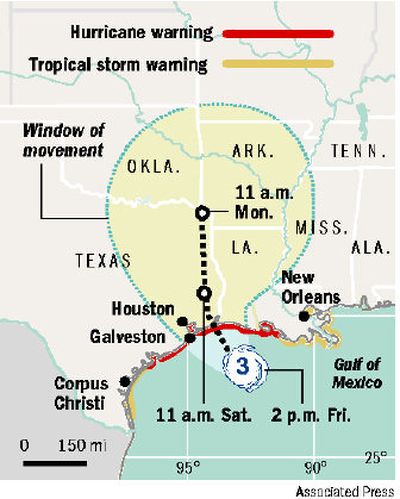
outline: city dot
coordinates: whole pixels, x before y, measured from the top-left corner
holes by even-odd
[[[180,326],[186,326],[188,325],[188,321],[187,317],[183,316],[182,316],[177,319],[177,325]]]
[[[194,342],[196,339],[196,335],[193,333],[186,333],[184,337],[185,342],[188,343],[194,343]]]
[[[300,313],[299,311],[299,320],[303,322],[307,322],[309,320],[310,316],[309,312],[305,311],[301,311]]]
[[[130,384],[130,380],[129,376],[122,376],[119,381],[121,386],[124,387],[128,387]]]

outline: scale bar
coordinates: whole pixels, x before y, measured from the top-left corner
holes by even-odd
[[[23,467],[87,467],[87,460],[23,460]]]

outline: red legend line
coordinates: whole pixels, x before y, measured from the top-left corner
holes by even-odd
[[[286,29],[282,30],[263,30],[241,29],[232,29],[230,30],[224,30],[222,34],[224,38],[266,38],[270,39],[274,38],[278,39],[297,38],[334,38],[334,30],[316,30],[294,29],[290,30]]]

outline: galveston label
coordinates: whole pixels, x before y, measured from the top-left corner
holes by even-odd
[[[117,332],[113,327],[110,331],[102,332],[98,329],[92,329],[90,332],[90,341],[95,344],[121,344],[126,343],[130,344],[145,343],[154,343],[163,344],[167,340],[164,332],[159,333],[147,332],[145,328],[140,332]]]

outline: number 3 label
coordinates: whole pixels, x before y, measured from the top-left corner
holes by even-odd
[[[237,369],[237,373],[241,375],[245,375],[248,374],[249,370],[248,359],[245,357],[239,357],[237,360],[237,362],[240,366],[243,369]]]
[[[269,368],[268,364],[264,358],[256,351],[254,346],[245,344],[234,348],[223,357],[222,366],[225,374],[230,381],[238,387],[250,392],[251,392],[258,388],[263,384],[267,377],[267,373]]]

